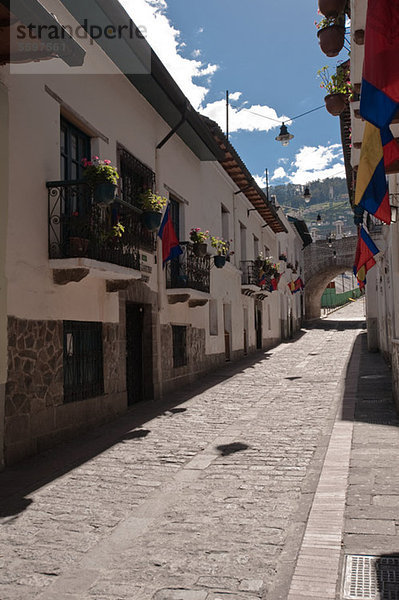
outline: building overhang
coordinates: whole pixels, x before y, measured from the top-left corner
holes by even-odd
[[[220,128],[217,123],[202,115],[203,120],[207,125],[223,154],[223,158],[219,161],[224,169],[240,190],[246,197],[264,220],[266,224],[270,226],[274,233],[287,233],[287,229],[279,217],[276,210],[267,197],[255,181],[235,149],[230,143],[225,135]]]
[[[17,63],[25,63],[56,58],[60,58],[68,65],[72,67],[82,66],[86,52],[60,24],[54,15],[49,12],[38,0],[0,0],[0,25],[1,29],[0,42],[0,64]],[[26,28],[27,39],[18,40],[23,33],[20,28]]]
[[[104,31],[109,25],[119,31],[117,39],[101,35],[95,41],[118,68],[172,129],[185,118],[176,133],[201,161],[215,161],[220,159],[220,150],[212,136],[203,123],[200,116],[190,104],[186,97],[146,40],[144,36],[121,5],[118,0],[61,0],[64,5],[85,30],[89,29],[88,23],[94,23]]]

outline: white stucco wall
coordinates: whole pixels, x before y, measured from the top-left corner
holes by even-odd
[[[63,319],[117,322],[119,318],[118,294],[106,294],[105,281],[89,277],[77,283],[60,286],[54,284],[48,257],[48,208],[46,182],[60,180],[60,113],[74,120],[92,134],[92,152],[116,164],[118,142],[156,173],[158,191],[167,196],[170,189],[182,202],[181,240],[188,240],[189,229],[194,225],[222,236],[221,206],[229,212],[229,235],[234,253],[224,269],[213,268],[211,272],[211,298],[218,300],[219,336],[209,336],[209,306],[189,308],[187,304],[169,305],[162,279],[158,287],[157,272],[151,254],[147,253],[149,265],[154,266],[149,284],[152,290],[161,292],[161,323],[188,323],[206,330],[206,349],[210,354],[224,351],[223,304],[230,304],[232,313],[232,351],[243,348],[244,306],[248,311],[248,345],[255,345],[254,300],[241,295],[240,261],[243,254],[241,246],[240,223],[246,227],[246,260],[255,259],[253,235],[259,239],[259,250],[263,253],[266,245],[277,261],[278,246],[277,237],[254,211],[247,213],[252,206],[243,194],[235,195],[236,187],[218,163],[201,162],[176,134],[159,152],[154,149],[171,129],[122,74],[104,75],[104,71],[115,72],[113,65],[99,48],[82,40],[87,52],[84,68],[70,69],[62,65],[66,75],[53,75],[50,63],[39,63],[43,75],[9,75],[0,67],[0,79],[9,89],[11,110],[10,115],[10,194],[6,273],[9,281],[7,299],[10,315],[28,319]],[[280,303],[276,297],[285,291],[271,294],[263,303],[263,337],[279,338]],[[292,241],[287,241],[283,235],[291,260],[295,261]],[[55,11],[59,5],[56,0],[48,0],[45,4],[49,10]],[[271,315],[271,328],[268,327],[269,306]],[[20,71],[30,71],[22,64]]]

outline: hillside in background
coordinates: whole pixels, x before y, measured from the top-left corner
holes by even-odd
[[[329,178],[313,182],[308,186],[311,193],[310,203],[305,203],[303,196],[304,186],[292,184],[273,186],[269,187],[269,197],[275,195],[278,203],[283,209],[286,214],[291,214],[295,216],[300,216],[306,221],[309,231],[316,226],[320,237],[325,237],[336,230],[335,221],[343,221],[343,231],[345,235],[356,235],[356,228],[353,221],[353,213],[351,208],[345,179],[339,178]],[[321,220],[316,219],[320,214]]]

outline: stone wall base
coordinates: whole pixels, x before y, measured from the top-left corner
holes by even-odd
[[[4,442],[5,464],[12,464],[114,418],[125,410],[127,406],[126,386],[123,373],[119,367],[125,356],[120,344],[118,324],[103,323],[104,392],[102,396],[84,399],[80,401],[64,403],[63,375],[63,321],[37,321],[8,317],[8,378],[5,391]]]
[[[6,465],[11,465],[23,459],[61,443],[109,421],[126,411],[126,393],[120,393],[111,395],[87,399],[83,401],[60,405],[48,408],[35,414],[27,415],[22,415],[6,422],[6,438],[5,459]],[[21,432],[25,433],[22,437]]]
[[[206,373],[214,371],[226,365],[226,357],[224,352],[210,355],[205,353],[205,330],[187,326],[187,365],[176,368],[173,367],[173,354],[171,325],[163,325],[161,328],[163,367],[162,371],[163,375],[162,385],[164,395],[183,386],[191,383],[197,380]],[[234,350],[230,351],[230,364],[261,351],[256,349],[256,346],[249,346],[247,355],[244,354],[244,349]],[[262,340],[262,349],[267,350],[275,346],[281,342],[280,338],[266,338]]]

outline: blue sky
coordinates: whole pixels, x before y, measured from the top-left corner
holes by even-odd
[[[324,104],[323,95],[315,72],[326,64],[333,71],[340,60],[347,60],[347,51],[343,50],[337,58],[327,58],[319,48],[314,21],[319,19],[316,0],[248,0],[244,3],[237,0],[120,0],[137,24],[146,27],[148,40],[195,107],[201,112],[218,121],[225,130],[225,90],[229,90],[231,97],[230,124],[230,139],[254,176],[263,185],[264,171],[268,169],[270,183],[277,184],[290,182],[304,184],[313,180],[334,175],[344,177],[344,171],[339,130],[339,118],[330,116],[323,108],[288,125],[289,130],[295,137],[286,148],[274,140],[279,131],[278,123],[252,114],[258,113],[280,120],[298,115]]]

